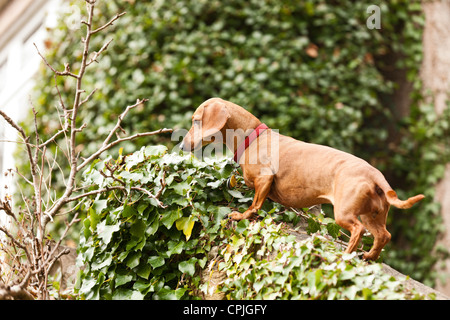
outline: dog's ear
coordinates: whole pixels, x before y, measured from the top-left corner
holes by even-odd
[[[211,136],[220,131],[225,125],[230,116],[225,104],[220,102],[216,101],[212,103],[205,106],[203,111],[202,118],[202,134],[203,138]]]

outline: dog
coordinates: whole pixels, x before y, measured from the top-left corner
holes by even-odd
[[[333,203],[335,220],[338,225],[350,231],[351,235],[346,252],[350,253],[355,251],[366,228],[375,237],[371,250],[363,255],[364,260],[377,260],[384,246],[391,240],[391,235],[386,228],[386,220],[390,205],[403,209],[409,208],[417,202],[423,199],[424,195],[420,194],[403,201],[398,198],[396,193],[390,186],[381,172],[362,159],[348,153],[329,147],[300,141],[281,134],[269,128],[248,111],[234,103],[218,98],[211,98],[200,105],[193,114],[191,128],[182,141],[180,148],[185,151],[194,151],[205,145],[215,142],[221,137],[228,148],[235,153],[234,159],[241,167],[246,185],[256,191],[251,206],[243,213],[235,211],[228,216],[233,220],[254,219],[267,197],[287,207],[302,208],[325,203]]]

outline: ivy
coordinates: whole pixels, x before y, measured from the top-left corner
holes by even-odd
[[[351,299],[393,299],[420,298],[411,294],[405,293],[401,282],[382,272],[380,264],[368,264],[357,258],[355,253],[351,254],[346,254],[333,242],[319,235],[315,235],[309,239],[300,242],[294,241],[295,236],[284,234],[279,225],[274,224],[273,218],[266,218],[262,221],[252,224],[242,233],[234,233],[234,238],[224,250],[224,261],[220,265],[220,269],[225,270],[228,277],[221,290],[226,293],[228,299]],[[255,243],[259,249],[253,250]],[[273,252],[277,253],[274,257]]]
[[[340,246],[333,239],[339,235],[333,219],[308,215],[310,239],[298,241],[288,233],[288,225],[293,228],[293,222],[303,218],[273,202],[267,201],[259,213],[261,220],[253,222],[244,219],[238,223],[229,221],[227,217],[232,208],[241,211],[247,209],[254,193],[245,186],[235,164],[226,159],[207,159],[203,162],[190,155],[170,153],[162,146],[148,146],[128,156],[98,160],[84,172],[84,184],[91,191],[107,188],[108,192],[100,193],[85,203],[89,213],[84,220],[80,239],[78,264],[85,266],[80,272],[77,290],[81,299],[197,299],[208,290],[208,281],[201,278],[201,271],[216,265],[219,272],[225,272],[227,277],[218,290],[229,299],[409,299],[422,297],[406,290],[401,282],[383,273],[379,263],[369,264],[359,259],[356,254],[345,254]],[[237,187],[231,191],[226,186],[226,181],[232,172],[237,176]],[[148,196],[148,192],[159,196],[158,201]],[[128,190],[113,187],[128,185]]]

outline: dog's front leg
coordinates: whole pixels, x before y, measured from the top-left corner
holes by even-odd
[[[235,211],[229,214],[229,218],[236,221],[239,221],[243,219],[253,219],[257,218],[257,212],[262,206],[270,190],[273,181],[274,175],[262,175],[255,178],[254,182],[255,194],[252,205],[245,212],[241,214],[240,212]]]

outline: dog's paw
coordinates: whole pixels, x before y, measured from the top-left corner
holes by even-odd
[[[370,252],[367,252],[362,255],[362,259],[366,261],[374,261],[379,257],[375,257],[370,254],[368,253]]]
[[[243,214],[239,213],[241,212],[234,211],[228,215],[228,218],[234,221],[239,221],[243,219]]]

